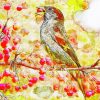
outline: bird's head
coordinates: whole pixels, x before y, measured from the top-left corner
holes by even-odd
[[[40,6],[42,7],[37,7],[37,13],[39,13],[43,12],[44,14],[44,20],[50,20],[51,19],[60,21],[64,21],[64,17],[62,12],[58,9],[54,7],[50,6]]]

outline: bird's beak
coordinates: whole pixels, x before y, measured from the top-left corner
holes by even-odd
[[[36,12],[37,15],[45,14],[45,7],[41,6],[39,7],[37,7]]]
[[[39,7],[38,8],[37,6],[35,15],[36,21],[36,22],[40,22],[43,21],[46,10],[45,7],[41,6]]]

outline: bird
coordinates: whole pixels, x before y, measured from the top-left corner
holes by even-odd
[[[52,59],[58,61],[56,62],[60,62],[66,66],[72,68],[78,68],[82,66],[80,64],[78,58],[75,52],[75,51],[71,45],[68,39],[64,25],[64,16],[62,12],[57,8],[52,6],[40,6],[42,7],[37,7],[37,13],[41,13],[42,12],[44,13],[44,17],[42,25],[40,27],[40,39],[42,44],[47,52],[51,57]],[[77,80],[79,86],[82,91],[83,92],[84,92],[82,88],[80,83],[74,75],[74,73],[72,72],[70,72],[71,76],[76,80]],[[79,70],[78,73],[80,73]]]
[[[67,37],[64,25],[64,17],[62,12],[58,9],[54,7],[50,6],[46,6],[42,7],[38,7],[38,14],[39,12],[43,12],[45,13],[44,16],[44,20],[40,28],[40,36],[41,42],[44,46],[46,50],[51,56],[51,57],[53,60],[57,60],[59,63],[59,61],[68,66],[69,67],[81,67],[81,66],[77,57],[75,51],[68,40],[68,37]]]

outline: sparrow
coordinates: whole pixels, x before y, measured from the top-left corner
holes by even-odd
[[[48,52],[52,59],[58,61],[56,62],[60,62],[68,67],[73,67],[73,68],[77,67],[81,67],[81,66],[74,50],[70,43],[66,34],[65,28],[64,25],[64,17],[62,12],[58,9],[54,7],[50,6],[44,6],[42,7],[38,7],[37,9],[37,13],[44,12],[44,19],[42,24],[40,28],[40,37],[41,41],[45,48],[47,52]]]

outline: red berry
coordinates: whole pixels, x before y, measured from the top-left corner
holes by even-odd
[[[67,95],[69,96],[73,96],[74,93],[71,89],[68,93],[67,91]]]
[[[12,88],[11,87],[11,86],[8,82],[6,85],[7,90],[8,89]]]
[[[76,93],[77,91],[76,87],[73,87],[73,92]]]
[[[90,90],[91,91],[86,91],[85,95],[86,93],[86,97],[89,97],[93,95],[94,93],[94,91]]]
[[[40,75],[39,79],[42,81],[44,81],[45,77],[44,75]]]
[[[27,89],[27,85],[23,85],[22,87],[23,89]]]
[[[6,47],[3,51],[4,54],[8,54],[9,53],[9,49],[7,48]]]
[[[96,81],[96,84],[99,85],[100,85],[100,80]]]
[[[16,50],[16,46],[14,46],[16,45],[12,46],[12,50]]]
[[[0,86],[0,90],[5,90],[6,89],[6,85],[1,83]]]
[[[9,9],[10,11],[11,5],[9,4],[5,4],[4,7],[4,9],[8,11]]]
[[[50,58],[46,58],[46,64],[48,65],[52,65],[52,63]]]
[[[8,62],[10,55],[8,54],[4,54],[4,62],[7,63],[8,63]]]
[[[4,59],[3,58],[3,56],[1,52],[0,54],[0,60]]]
[[[19,5],[19,7],[18,5],[16,9],[18,10],[16,11],[20,11],[24,8],[23,7]]]
[[[12,82],[15,82],[13,83],[18,82],[18,77],[13,77],[12,80]]]
[[[54,84],[53,87],[54,90],[59,90],[60,87],[59,84]]]
[[[18,92],[21,88],[19,86],[15,86],[15,90]]]
[[[100,85],[97,85],[96,90],[97,93],[100,93]]]
[[[30,82],[28,83],[29,87],[32,87],[34,85],[32,84],[34,83]]]
[[[30,77],[29,82],[35,83],[34,84],[38,81],[37,77],[32,77],[34,78],[31,78]]]
[[[11,75],[11,73],[7,70],[6,70],[2,73],[4,74],[2,75],[7,77]]]
[[[8,59],[4,59],[4,62],[7,63],[8,63]]]
[[[40,60],[40,64],[43,65],[44,65],[46,61],[45,62],[45,58],[41,58]]]
[[[45,74],[45,71],[42,67],[39,71],[39,74]]]
[[[4,48],[6,47],[7,43],[3,41],[1,43],[1,47]]]
[[[6,35],[8,35],[9,34],[9,30],[5,27],[2,32]]]
[[[5,54],[4,57],[4,59],[5,61],[9,59],[10,55],[9,54]]]
[[[70,87],[68,86],[67,85],[64,89],[65,92],[69,92],[70,91]]]
[[[3,41],[6,45],[8,43],[9,39],[6,35],[2,40],[2,43]]]
[[[31,78],[30,77],[29,82],[32,82],[33,84],[33,79]]]

